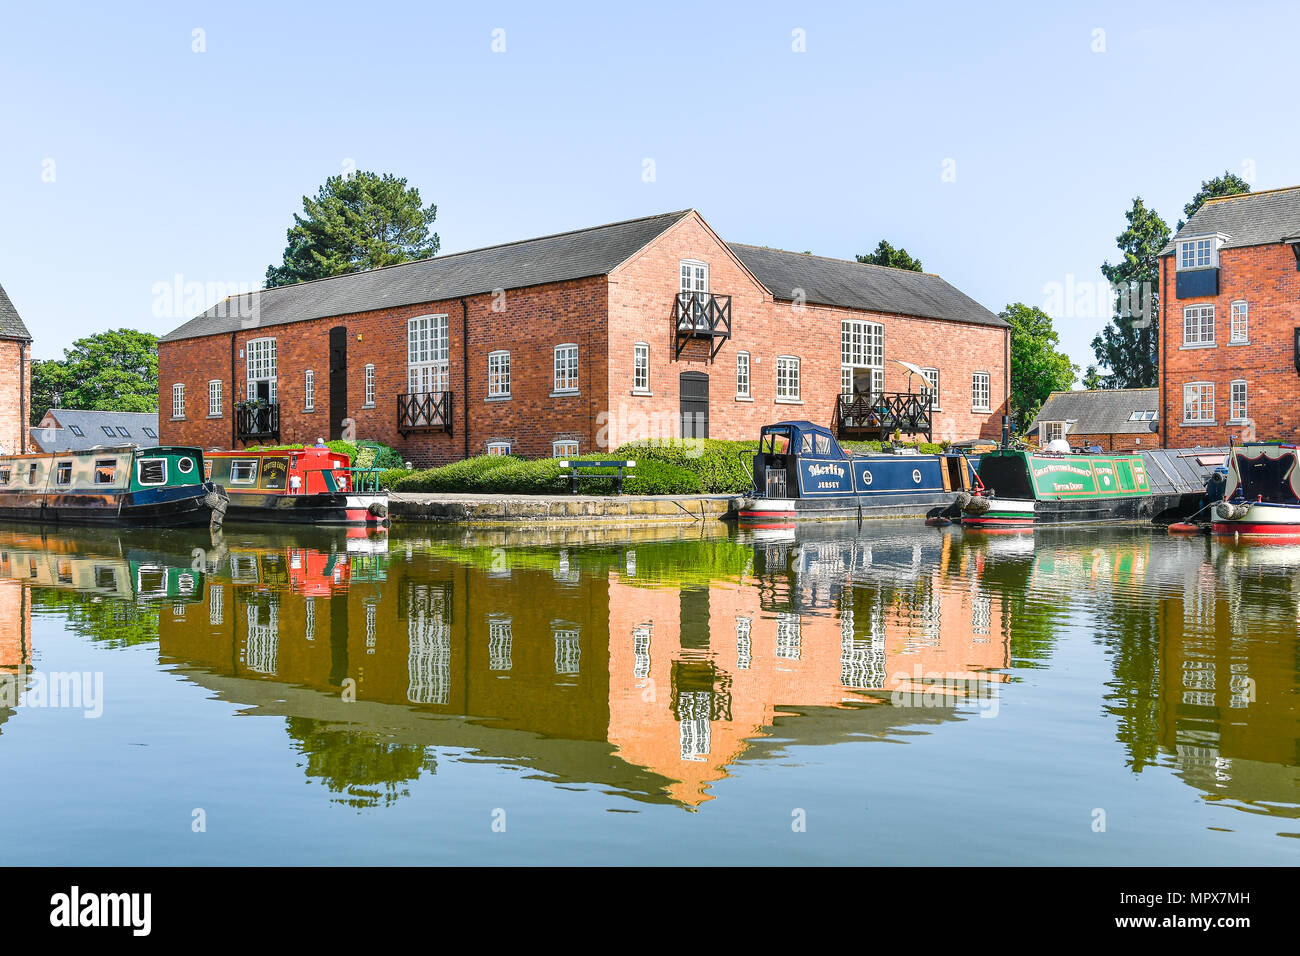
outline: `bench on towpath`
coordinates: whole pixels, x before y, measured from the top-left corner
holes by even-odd
[[[578,494],[578,478],[611,478],[607,471],[595,472],[594,469],[615,469],[615,494],[622,494],[625,472],[635,468],[636,462],[624,460],[605,460],[581,461],[561,460],[560,467],[569,471],[570,485],[570,494]],[[584,469],[593,470],[584,473]]]

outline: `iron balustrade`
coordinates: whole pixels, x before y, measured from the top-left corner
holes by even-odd
[[[401,393],[397,395],[397,431],[404,437],[412,432],[423,431],[437,431],[452,434],[452,393],[448,391],[416,392]]]
[[[721,346],[732,334],[732,312],[730,295],[717,295],[705,292],[679,292],[674,299],[672,315],[676,341],[676,358],[680,356],[687,342],[694,338],[707,338],[713,341],[710,358],[715,357]]]
[[[832,428],[839,438],[872,438],[883,439],[894,432],[912,435],[922,434],[930,441],[932,432],[932,415],[929,396],[916,393],[881,393],[838,395]]]
[[[236,440],[242,442],[274,440],[280,440],[280,407],[278,403],[248,402],[234,405]]]

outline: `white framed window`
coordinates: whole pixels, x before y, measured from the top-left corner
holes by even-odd
[[[1201,305],[1184,307],[1184,335],[1183,342],[1184,346],[1207,345],[1213,345],[1215,341],[1215,307],[1211,305]]]
[[[649,347],[647,343],[635,343],[634,348],[634,361],[633,392],[649,395]]]
[[[1179,243],[1179,270],[1212,267],[1215,263],[1216,241],[1213,237],[1186,240]]]
[[[154,486],[165,485],[167,481],[167,460],[163,458],[143,458],[137,460],[137,482],[143,486]]]
[[[487,446],[487,454],[490,456],[507,456],[511,454],[511,443],[507,441],[499,441],[497,442],[489,442]]]
[[[209,408],[208,413],[208,417],[220,417],[223,413],[223,384],[221,380],[210,380],[208,383],[208,404]]]
[[[1230,420],[1235,423],[1241,423],[1248,420],[1248,386],[1246,380],[1235,380],[1230,383]]]
[[[972,407],[975,412],[991,412],[991,383],[990,372],[974,372],[972,378]]]
[[[185,416],[185,387],[183,383],[175,383],[172,388],[172,413],[171,417],[174,419],[183,419]]]
[[[232,484],[250,485],[256,482],[259,463],[258,459],[236,459],[231,461],[230,474],[230,480]]]
[[[567,344],[554,347],[554,375],[553,392],[558,393],[576,393],[579,388],[578,365],[578,346],[574,344]]]
[[[1248,317],[1248,305],[1246,301],[1236,301],[1231,304],[1230,323],[1230,342],[1236,344],[1245,343],[1249,340]]]
[[[940,374],[937,368],[923,368],[921,371],[926,381],[921,386],[922,401],[928,404],[931,411],[940,411]]]
[[[448,390],[449,376],[449,319],[446,314],[416,317],[408,320],[408,393],[444,392]]]
[[[1057,421],[1040,422],[1040,430],[1041,442],[1045,445],[1052,440],[1064,439],[1066,432],[1066,423]]]
[[[776,401],[781,402],[800,402],[800,358],[793,356],[781,356],[777,358],[776,381]]]
[[[506,398],[511,396],[511,360],[509,351],[496,351],[488,354],[488,398]]]
[[[1192,382],[1184,385],[1184,410],[1183,421],[1189,423],[1197,423],[1214,422],[1215,414],[1215,407],[1214,384],[1205,382]]]
[[[750,354],[745,351],[737,352],[736,366],[736,398],[752,398],[750,387]]]
[[[248,400],[260,399],[274,403],[277,399],[277,347],[275,338],[262,338],[248,341],[245,346],[246,366],[246,396]]]
[[[579,442],[575,440],[557,440],[553,442],[552,458],[564,458],[579,456]]]
[[[680,291],[684,293],[707,293],[709,289],[709,265],[703,261],[687,259],[680,262]]]
[[[364,407],[374,407],[376,403],[376,377],[375,366],[372,364],[366,364],[364,371]]]
[[[304,410],[309,412],[314,411],[315,403],[314,374],[314,370],[307,369],[304,374]]]

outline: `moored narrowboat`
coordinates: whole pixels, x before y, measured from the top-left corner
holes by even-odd
[[[1224,499],[1215,505],[1212,521],[1213,534],[1253,538],[1300,539],[1300,472],[1296,445],[1268,443],[1248,443],[1232,447],[1229,457],[1227,482],[1224,491]]]
[[[766,426],[760,432],[760,444],[752,465],[753,494],[745,497],[738,510],[739,520],[747,525],[771,528],[786,526],[799,519],[871,517],[917,517],[954,509],[960,495],[979,490],[979,479],[969,461],[961,454],[884,453],[850,454],[842,448],[830,430],[807,421],[785,421]]]
[[[42,524],[69,524],[149,527],[220,526],[226,505],[225,495],[213,483],[204,480],[204,457],[200,449],[175,446],[143,448],[124,446],[63,452],[0,456],[0,519]]]
[[[322,445],[303,449],[209,452],[207,457],[211,479],[229,495],[228,522],[283,523],[384,528],[388,525],[388,496],[352,469],[350,457]]]

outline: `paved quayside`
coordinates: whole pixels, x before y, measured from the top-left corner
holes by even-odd
[[[543,521],[553,525],[590,523],[593,518],[605,522],[660,525],[719,520],[735,513],[738,497],[725,495],[651,496],[513,495],[487,494],[401,493],[390,493],[389,512],[394,522],[458,522],[485,525]]]

